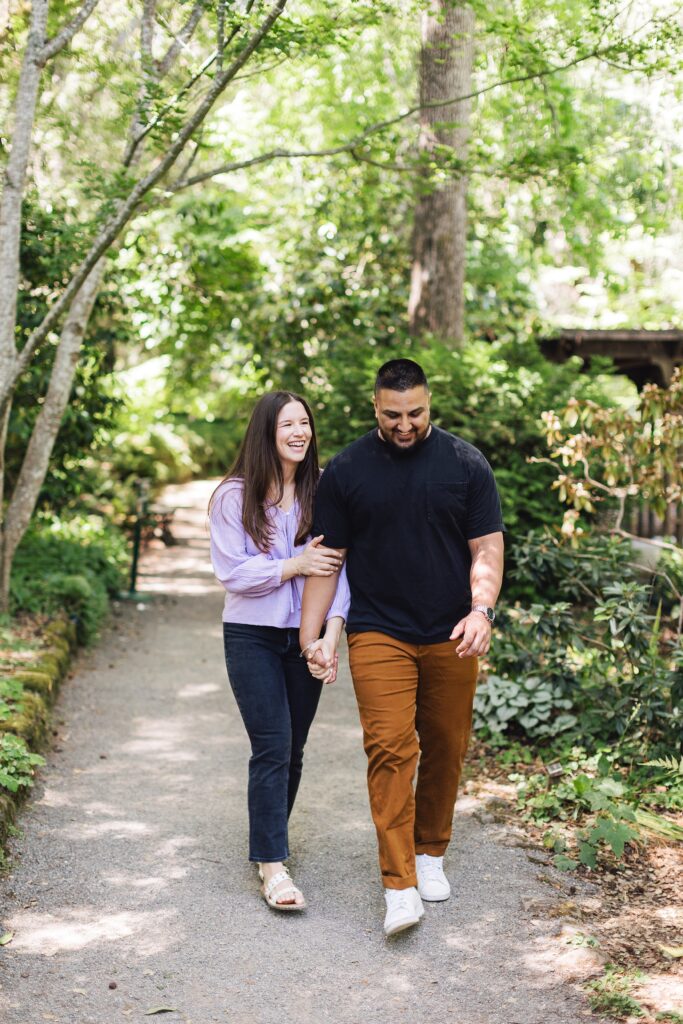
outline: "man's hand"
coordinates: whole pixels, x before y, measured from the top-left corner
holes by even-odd
[[[329,640],[324,638],[314,642],[306,649],[304,656],[310,672],[313,677],[327,684],[335,682],[337,676],[338,656],[333,646]]]
[[[481,613],[473,611],[459,621],[454,628],[449,639],[456,640],[462,637],[462,642],[456,647],[456,652],[460,658],[485,655],[489,651],[491,638],[492,627],[486,616]]]

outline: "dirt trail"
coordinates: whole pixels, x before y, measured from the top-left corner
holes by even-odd
[[[107,1024],[140,1019],[154,1008],[174,1008],[163,1019],[194,1024],[319,1024],[454,1022],[458,1024],[574,1024],[592,1017],[577,982],[591,967],[589,951],[571,943],[553,873],[533,860],[513,829],[494,822],[479,801],[466,795],[459,802],[448,866],[455,896],[447,903],[428,906],[422,925],[387,942],[382,935],[383,902],[365,786],[365,763],[353,693],[345,666],[337,683],[325,691],[309,743],[303,781],[292,823],[292,871],[310,902],[305,915],[276,915],[259,898],[255,870],[246,860],[246,799],[247,741],[225,678],[220,625],[222,594],[210,571],[204,509],[211,484],[203,483],[168,490],[165,501],[180,506],[174,529],[180,545],[147,553],[140,586],[151,600],[119,606],[97,649],[81,656],[55,710],[59,733],[34,796],[20,818],[24,835],[14,843],[15,868],[0,888],[0,923],[15,936],[0,952],[0,1019],[6,1024]]]

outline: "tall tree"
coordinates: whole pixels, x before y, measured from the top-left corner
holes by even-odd
[[[467,158],[470,113],[474,51],[475,14],[470,6],[449,0],[435,0],[422,14],[422,44],[420,58],[420,132],[419,145],[423,161],[414,221],[411,285],[409,308],[411,331],[416,334],[428,331],[457,346],[462,342],[464,329],[465,248],[467,227],[467,180],[464,170],[456,175],[452,171],[454,164],[464,164]],[[438,168],[445,162],[452,170],[440,174]],[[453,97],[464,97],[454,104]]]
[[[0,292],[0,474],[0,612],[8,608],[10,574],[14,553],[31,519],[71,390],[83,340],[105,269],[105,256],[154,187],[169,175],[222,94],[264,42],[283,12],[288,0],[274,0],[269,4],[249,0],[226,32],[226,3],[218,2],[215,42],[199,73],[195,74],[170,104],[160,104],[161,82],[176,62],[208,6],[205,0],[197,0],[162,55],[155,56],[154,45],[160,0],[144,0],[140,16],[139,72],[136,103],[130,122],[128,141],[121,164],[111,168],[112,181],[107,204],[98,219],[98,230],[63,291],[18,350],[16,342],[17,296],[20,280],[20,234],[23,196],[29,183],[29,159],[43,68],[65,48],[95,9],[100,0],[86,0],[69,23],[48,39],[49,0],[32,0],[30,25],[15,100],[12,146],[4,176],[0,208],[0,263],[4,267]],[[41,344],[57,328],[60,332],[49,383],[12,493],[3,509],[4,449],[12,397],[18,381]],[[145,163],[142,155],[155,130],[163,137],[162,147],[158,143]],[[205,88],[191,107],[187,95],[200,78]],[[211,67],[211,81],[202,78]]]

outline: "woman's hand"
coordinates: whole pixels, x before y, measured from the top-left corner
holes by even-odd
[[[303,552],[296,557],[298,574],[305,576],[331,576],[341,568],[343,559],[337,550],[322,546],[323,534],[312,539]]]

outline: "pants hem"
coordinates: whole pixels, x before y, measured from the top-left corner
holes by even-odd
[[[416,854],[438,857],[444,856],[449,844],[448,842],[434,843],[415,843],[415,850]]]
[[[417,887],[417,879],[416,874],[403,879],[389,878],[384,878],[382,879],[384,887],[388,889],[403,890],[413,887]]]

